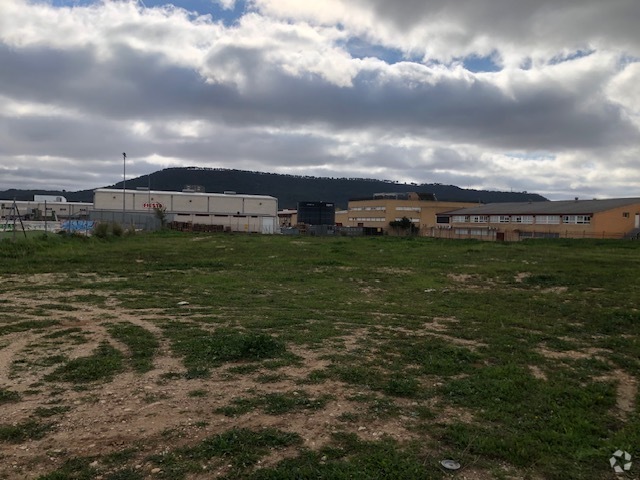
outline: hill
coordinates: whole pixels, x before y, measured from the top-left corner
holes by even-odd
[[[146,176],[128,179],[126,183],[127,188],[147,187],[150,183],[152,190],[180,191],[187,185],[200,185],[208,192],[234,191],[240,193],[269,195],[278,198],[280,208],[296,208],[298,201],[333,201],[338,207],[346,208],[349,199],[371,197],[374,193],[389,192],[426,192],[435,194],[439,201],[466,201],[483,203],[537,201],[548,200],[540,195],[524,192],[509,192],[463,189],[454,185],[431,184],[408,184],[382,180],[355,178],[328,178],[290,175],[223,169],[208,169],[196,167],[186,168],[168,168]],[[70,201],[93,202],[93,190],[85,190],[74,192],[23,190],[10,190],[0,193],[0,197],[6,199],[31,200],[35,194],[63,195]],[[122,188],[121,181],[106,188]]]

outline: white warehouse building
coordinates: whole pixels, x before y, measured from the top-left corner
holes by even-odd
[[[146,190],[96,189],[94,193],[94,200],[91,218],[100,221],[117,221],[125,225],[133,223],[149,227],[149,222],[156,219],[156,209],[165,210],[167,222],[177,222],[196,225],[217,225],[229,231],[272,234],[278,231],[277,198],[271,196],[240,194],[233,192],[215,193],[162,191]]]

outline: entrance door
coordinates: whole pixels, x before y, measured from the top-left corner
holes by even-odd
[[[636,213],[635,216],[635,228],[640,228],[640,213]]]

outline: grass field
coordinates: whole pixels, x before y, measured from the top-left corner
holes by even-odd
[[[77,479],[349,479],[568,479],[640,478],[640,422],[638,384],[640,376],[640,242],[549,240],[513,244],[389,237],[341,238],[188,234],[164,232],[107,239],[55,236],[0,241],[0,449],[0,478]],[[615,475],[608,459],[619,449],[633,457],[629,471]],[[450,472],[439,463],[444,459],[456,460],[462,468]]]

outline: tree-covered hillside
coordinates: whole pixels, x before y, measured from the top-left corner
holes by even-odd
[[[326,178],[288,175],[224,169],[207,169],[195,167],[186,168],[170,168],[155,172],[150,175],[126,180],[126,188],[147,187],[150,183],[152,190],[180,191],[187,185],[198,185],[204,187],[206,192],[214,193],[228,191],[234,191],[238,193],[271,195],[278,198],[280,208],[295,208],[300,201],[323,201],[334,202],[340,208],[346,208],[349,199],[371,197],[374,193],[391,192],[422,192],[435,194],[438,200],[447,201],[464,201],[484,203],[530,201],[543,201],[548,200],[539,195],[522,192],[505,192],[463,189],[453,185],[431,184],[405,184],[381,180],[354,178]],[[92,189],[75,192],[53,192],[49,191],[11,190],[0,193],[3,199],[31,200],[34,194],[64,195],[69,201],[84,201],[91,202],[93,198]],[[122,188],[122,182],[119,182],[109,188]]]

